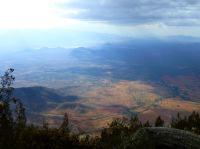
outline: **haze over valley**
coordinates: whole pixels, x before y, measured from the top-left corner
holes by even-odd
[[[199,92],[200,86],[200,50],[199,52],[200,42],[171,41],[154,39],[148,40],[135,39],[126,42],[103,44],[95,47],[63,48],[51,48],[29,49],[25,51],[19,51],[2,57],[0,61],[0,66],[2,71],[8,68],[15,68],[15,74],[16,78],[15,87],[15,95],[22,99],[27,109],[29,121],[40,125],[42,124],[37,122],[45,119],[49,122],[50,126],[55,127],[61,123],[63,114],[67,111],[73,130],[77,132],[93,132],[103,128],[116,117],[130,117],[138,114],[143,123],[147,120],[153,121],[160,114],[166,121],[170,122],[172,117],[179,112],[186,115],[195,110],[200,112],[200,96]]]

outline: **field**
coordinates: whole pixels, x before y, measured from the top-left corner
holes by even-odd
[[[31,122],[38,124],[38,118],[36,118],[34,122],[33,119],[39,115],[48,122],[51,127],[56,127],[61,124],[64,113],[68,113],[69,118],[70,122],[71,128],[74,132],[85,132],[90,133],[95,132],[103,128],[107,127],[110,122],[115,118],[120,118],[125,117],[129,118],[133,116],[138,115],[141,121],[145,122],[148,120],[153,124],[157,116],[162,116],[168,126],[172,118],[176,116],[178,112],[183,116],[189,114],[193,111],[200,111],[200,103],[184,100],[179,97],[168,98],[162,95],[165,94],[166,96],[166,90],[160,91],[162,94],[158,94],[158,86],[152,86],[143,82],[135,81],[124,81],[114,82],[107,80],[100,80],[97,82],[88,82],[88,86],[84,86],[84,91],[82,86],[71,88],[66,88],[66,92],[62,88],[62,93],[67,92],[77,96],[77,100],[62,99],[60,102],[56,101],[48,101],[45,109],[33,116]]]
[[[66,111],[69,115],[70,121],[80,127],[79,129],[90,131],[93,131],[99,128],[103,128],[107,126],[107,124],[113,120],[113,118],[122,117],[130,117],[135,115],[136,113],[135,109],[139,107],[147,107],[151,106],[160,100],[160,96],[153,92],[153,87],[140,82],[134,81],[128,82],[130,81],[122,81],[114,83],[103,80],[102,86],[94,86],[86,92],[78,95],[81,99],[73,103],[65,102],[56,105],[52,110],[48,109],[49,110],[43,112],[42,114],[49,117],[55,118],[56,116],[61,117]],[[51,120],[52,124],[56,123]],[[77,89],[78,90],[81,88]],[[51,104],[53,103],[48,103]]]

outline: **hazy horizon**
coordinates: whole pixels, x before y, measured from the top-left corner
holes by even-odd
[[[137,1],[127,0],[120,0],[116,1],[112,0],[90,0],[86,1],[76,0],[14,0],[0,0],[0,42],[1,40],[0,49],[1,52],[6,51],[34,48],[47,47],[66,47],[93,46],[105,43],[119,42],[124,40],[138,38],[155,38],[160,39],[172,37],[187,37],[196,38],[199,42],[200,32],[200,21],[198,12],[200,4],[199,0],[186,1],[188,0],[167,0],[156,1],[150,0],[141,0]]]

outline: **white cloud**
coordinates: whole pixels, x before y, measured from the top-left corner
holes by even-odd
[[[85,1],[81,0],[72,0],[63,4],[62,8],[68,9],[72,9],[77,10],[78,13],[74,14],[66,14],[66,17],[69,17],[78,19],[94,21],[98,21],[116,24],[131,24],[131,25],[135,24],[156,23],[161,23],[165,24],[169,26],[195,26],[200,25],[200,15],[199,11],[200,7],[200,0],[89,0]]]
[[[166,36],[170,35],[199,36],[200,30],[198,24],[200,24],[200,17],[199,12],[200,0],[158,0],[160,1],[152,0],[79,0],[0,0],[0,30],[11,29],[52,29],[57,28],[67,30],[73,30],[75,35],[82,31],[89,32],[112,34],[119,36]]]
[[[64,26],[74,22],[70,19],[63,18],[62,15],[62,9],[57,8],[56,5],[58,2],[62,2],[62,0],[0,0],[0,29],[14,29],[35,28],[48,28]]]

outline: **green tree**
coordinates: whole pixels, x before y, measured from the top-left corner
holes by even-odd
[[[10,106],[12,103],[16,103],[16,101],[15,99],[11,97],[13,92],[14,88],[11,87],[12,84],[15,79],[12,75],[12,71],[13,73],[14,69],[9,69],[5,72],[4,76],[1,77],[0,88],[0,128],[3,129],[10,129],[11,126],[13,122],[12,112]]]
[[[151,127],[150,123],[148,122],[150,121],[148,121],[144,123],[143,126],[144,127]]]
[[[64,118],[62,123],[59,129],[61,132],[69,133],[69,124],[68,115],[66,112],[64,115]]]
[[[25,127],[26,123],[25,109],[23,106],[23,105],[20,100],[14,97],[13,98],[13,94],[14,88],[12,87],[13,81],[14,83],[15,78],[12,74],[14,71],[15,70],[11,68],[7,70],[4,75],[0,77],[1,81],[0,79],[0,148],[8,148],[12,147],[12,143],[17,139],[13,138],[20,132],[19,129],[20,128]]]
[[[132,133],[133,133],[137,130],[142,127],[142,124],[139,119],[138,116],[133,116],[135,117],[131,117],[129,125],[129,132]]]
[[[176,118],[173,118],[172,122],[171,123],[171,127],[174,128],[185,130],[190,131],[195,133],[200,134],[200,118],[199,113],[198,113],[194,111],[187,117],[185,115],[184,118],[181,117],[179,113],[178,113]]]
[[[0,148],[9,148],[11,147],[10,142],[14,141],[13,140],[13,126],[14,126],[11,107],[11,104],[16,103],[16,101],[13,97],[12,99],[12,93],[14,89],[10,86],[14,83],[12,82],[16,79],[12,76],[12,72],[15,70],[13,69],[8,69],[3,76],[0,77],[1,81],[0,82]]]
[[[163,127],[164,125],[164,120],[161,120],[163,119],[159,116],[158,116],[155,121],[155,127]]]

